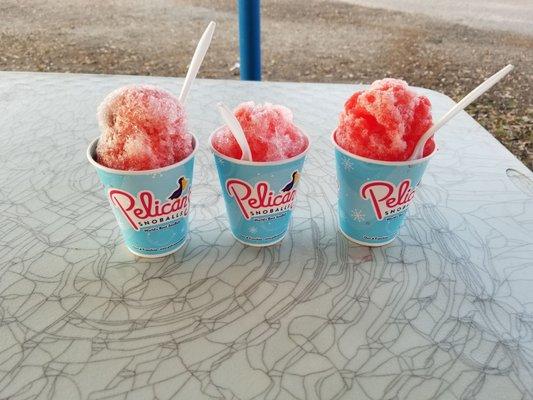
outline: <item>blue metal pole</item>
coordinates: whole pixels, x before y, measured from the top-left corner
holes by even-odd
[[[261,58],[260,35],[260,0],[238,0],[239,28],[240,65],[241,80],[250,80],[261,81]]]

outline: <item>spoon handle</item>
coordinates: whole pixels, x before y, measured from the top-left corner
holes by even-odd
[[[222,117],[230,129],[240,148],[242,152],[241,160],[252,161],[251,151],[245,135],[243,130],[239,122],[231,111],[222,103],[218,103],[217,106]]]
[[[412,154],[409,160],[412,160],[422,158],[424,146],[428,140],[432,137],[435,132],[448,122],[460,111],[464,109],[498,82],[510,72],[514,69],[513,65],[510,64],[505,67],[493,75],[469,93],[449,110],[440,120],[431,127],[428,130],[418,141]]]
[[[179,100],[183,105],[190,90],[190,88],[197,74],[205,56],[210,45],[214,32],[216,25],[215,21],[211,21],[200,39],[197,46],[192,59],[185,79],[179,96]]]

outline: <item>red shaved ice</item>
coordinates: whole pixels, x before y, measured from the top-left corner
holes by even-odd
[[[308,147],[308,139],[293,123],[293,113],[284,106],[267,103],[263,105],[252,102],[245,102],[235,108],[234,113],[242,127],[251,150],[253,161],[261,162],[282,160],[290,158],[302,153]],[[224,126],[215,133],[212,138],[212,145],[219,152],[231,158],[241,159],[243,153],[228,126]]]
[[[340,114],[338,127],[335,133],[335,141],[343,149],[353,154],[371,159],[387,161],[405,161],[410,157],[418,140],[432,126],[431,105],[429,100],[426,96],[419,95],[409,88],[407,83],[402,80],[388,78],[376,81],[366,90],[355,92],[344,105],[344,109]],[[429,155],[436,146],[431,138],[426,144],[424,150],[424,156]]]
[[[187,132],[185,113],[184,109],[177,97],[165,90],[149,85],[130,85],[118,89],[109,94],[98,108],[98,119],[101,131],[96,150],[98,162],[107,167],[122,170],[148,170],[164,167],[179,162],[192,153],[193,149],[192,135]]]

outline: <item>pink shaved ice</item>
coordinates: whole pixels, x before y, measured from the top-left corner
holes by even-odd
[[[289,109],[283,106],[266,103],[262,105],[251,102],[245,102],[235,108],[234,113],[241,125],[251,149],[253,161],[261,162],[283,160],[293,157],[305,151],[308,145],[307,137],[293,124],[293,114]],[[242,152],[230,129],[225,126],[219,130],[213,135],[212,144],[217,151],[231,158],[241,159]]]
[[[185,112],[177,97],[165,90],[150,85],[130,85],[118,89],[110,93],[98,108],[98,119],[101,131],[96,150],[98,162],[107,167],[122,170],[146,170],[164,167],[178,162],[190,155],[193,149],[193,143],[192,136],[187,132]]]
[[[346,102],[339,118],[339,124],[335,134],[335,140],[340,147],[353,154],[372,159],[390,161],[405,161],[411,155],[418,140],[432,125],[431,106],[429,99],[412,91],[406,82],[402,80],[388,78],[374,82],[368,90],[355,92]],[[432,138],[426,144],[424,151],[424,156],[428,155],[433,151],[435,144]]]

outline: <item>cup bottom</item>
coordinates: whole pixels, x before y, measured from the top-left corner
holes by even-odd
[[[146,258],[159,258],[167,256],[174,253],[183,247],[186,242],[186,240],[185,240],[177,247],[167,252],[155,254],[148,254],[140,253],[132,249],[126,245],[127,249],[133,254],[136,256]]]
[[[281,237],[275,241],[273,242],[263,244],[261,243],[249,243],[242,240],[238,238],[231,232],[232,236],[239,242],[245,245],[253,247],[266,247],[271,246],[277,244],[283,240],[285,238],[286,234],[286,233]]]
[[[385,242],[379,243],[366,242],[355,239],[351,237],[343,231],[341,227],[339,225],[338,227],[339,231],[341,232],[344,237],[350,241],[360,245],[372,247],[378,247],[383,246],[389,244],[395,240],[397,236],[395,236],[391,239]]]

